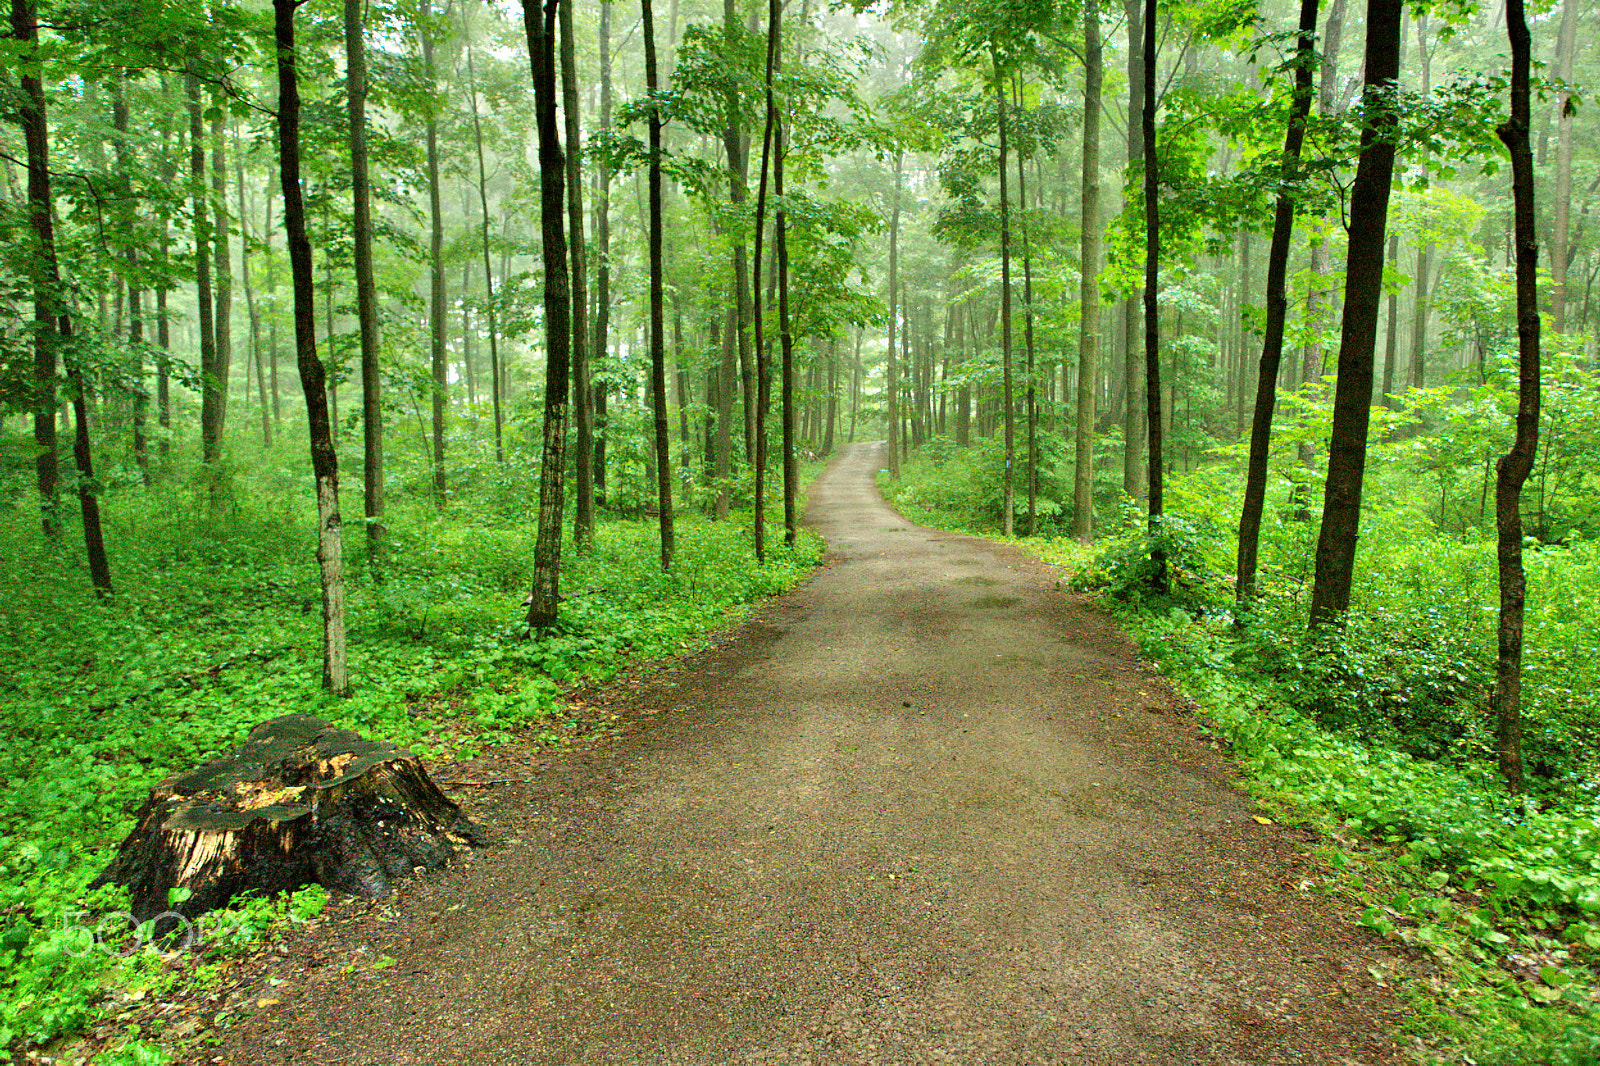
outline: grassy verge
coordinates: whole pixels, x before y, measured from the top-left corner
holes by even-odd
[[[41,545],[28,515],[0,517],[0,542],[12,564],[0,572],[0,652],[9,666],[0,684],[6,727],[0,740],[0,993],[0,1062],[23,1060],[93,1022],[112,1003],[170,987],[174,969],[117,915],[123,902],[117,889],[87,890],[132,822],[130,816],[154,781],[231,748],[255,723],[299,711],[399,743],[433,759],[470,757],[489,746],[530,735],[555,743],[565,687],[610,676],[633,658],[674,654],[805,576],[821,558],[821,542],[807,534],[792,551],[777,543],[761,565],[749,553],[748,518],[719,523],[682,518],[674,571],[660,571],[655,530],[649,523],[603,522],[591,550],[568,554],[562,624],[545,639],[529,641],[520,622],[534,531],[484,515],[393,514],[382,582],[373,580],[353,533],[349,625],[354,697],[333,701],[319,691],[319,605],[311,528],[298,493],[256,495],[249,510],[210,508],[181,492],[119,500],[107,532],[119,594],[103,604],[91,594],[73,548]],[[249,949],[274,922],[314,915],[325,899],[315,887],[284,901],[249,901],[211,923],[203,952],[207,960]],[[134,1033],[95,1060],[105,1066],[167,1062],[160,1033]],[[204,966],[183,978],[206,980]]]

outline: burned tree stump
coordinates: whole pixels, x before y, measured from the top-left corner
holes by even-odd
[[[388,896],[396,879],[442,868],[465,846],[487,843],[482,830],[433,784],[414,754],[384,742],[369,740],[314,717],[293,714],[264,722],[232,753],[155,785],[138,815],[138,823],[95,884],[117,883],[130,889],[132,914],[142,921],[170,911],[192,918],[221,906],[246,890],[268,895],[318,882],[331,890],[368,897]],[[186,900],[169,904],[169,891],[181,887],[191,891]]]

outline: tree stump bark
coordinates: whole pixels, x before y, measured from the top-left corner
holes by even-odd
[[[488,838],[431,782],[415,754],[390,744],[367,739],[311,716],[287,715],[259,724],[235,752],[155,785],[138,816],[138,823],[95,884],[119,884],[129,888],[132,913],[140,922],[171,911],[192,919],[248,891],[270,894],[318,883],[331,890],[372,898],[390,895],[398,878],[442,869],[467,845],[484,845]],[[188,898],[169,903],[172,888],[189,889]]]

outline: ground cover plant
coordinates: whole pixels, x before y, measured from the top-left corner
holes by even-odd
[[[1067,567],[1077,588],[1100,592],[1159,668],[1196,699],[1272,818],[1309,824],[1322,834],[1326,889],[1349,898],[1360,923],[1431,958],[1440,976],[1411,985],[1417,1054],[1428,1061],[1522,1064],[1600,1062],[1600,776],[1600,669],[1588,635],[1600,629],[1600,542],[1567,527],[1559,544],[1529,540],[1530,597],[1524,687],[1529,790],[1510,796],[1495,770],[1488,688],[1494,675],[1494,549],[1481,527],[1458,526],[1467,501],[1446,496],[1399,461],[1376,467],[1364,521],[1360,581],[1351,613],[1333,634],[1308,635],[1305,617],[1315,526],[1296,517],[1289,478],[1280,477],[1263,536],[1264,598],[1246,618],[1237,615],[1230,572],[1242,477],[1237,457],[1224,456],[1168,483],[1169,512],[1152,535],[1141,519],[1093,547],[1060,538],[1016,539],[1020,546]],[[995,535],[978,502],[985,490],[969,476],[948,476],[972,459],[937,451],[915,455],[885,491],[911,518],[945,528]],[[1432,442],[1406,437],[1383,446],[1397,456],[1425,456]],[[1150,561],[1153,545],[1169,559],[1170,586],[1157,592]]]
[[[120,498],[108,533],[123,591],[107,602],[97,602],[71,553],[42,544],[24,510],[0,516],[7,566],[0,570],[0,654],[8,665],[0,686],[6,726],[0,739],[0,1004],[0,1062],[82,1028],[116,991],[168,982],[160,956],[121,918],[119,889],[86,890],[132,822],[130,816],[154,781],[231,748],[256,722],[285,713],[309,713],[438,759],[463,758],[522,734],[560,743],[562,689],[610,676],[633,658],[675,654],[758,599],[793,585],[820,560],[821,544],[808,534],[792,550],[774,547],[762,565],[750,553],[747,516],[721,522],[683,518],[674,571],[662,573],[652,525],[612,518],[599,523],[591,550],[568,554],[562,624],[541,639],[530,639],[521,621],[534,533],[526,524],[463,506],[441,516],[430,506],[390,514],[391,537],[380,582],[357,556],[350,587],[352,697],[336,700],[320,690],[317,574],[308,512],[296,492],[257,479],[217,510],[203,493],[176,488]],[[252,900],[201,925],[201,947],[208,955],[246,949],[276,920],[315,912],[322,898],[314,888],[286,903]],[[102,1062],[165,1062],[157,1045],[141,1037]]]

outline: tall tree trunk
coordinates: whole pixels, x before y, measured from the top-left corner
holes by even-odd
[[[1571,214],[1573,155],[1573,134],[1575,107],[1570,89],[1563,86],[1558,95],[1557,126],[1557,148],[1551,248],[1551,326],[1556,334],[1565,333],[1568,298],[1568,281],[1571,259]],[[1571,85],[1576,47],[1577,0],[1564,0],[1556,53],[1556,74],[1564,86]]]
[[[575,458],[576,489],[573,541],[578,550],[593,542],[594,527],[593,448],[594,432],[590,388],[586,256],[583,222],[581,133],[578,79],[571,2],[560,4],[560,63],[567,153],[565,158],[568,199],[568,238],[569,242],[572,337],[571,368],[576,429]]]
[[[473,126],[478,176],[477,187],[480,212],[480,242],[486,291],[485,302],[490,352],[491,399],[496,462],[505,463],[503,405],[496,305],[491,255],[490,216],[487,201],[487,174],[475,75],[474,52],[469,38],[464,45],[468,76],[469,102]],[[463,7],[463,33],[468,33],[467,12]]]
[[[1416,274],[1414,281],[1414,300],[1411,345],[1411,385],[1418,389],[1425,387],[1425,374],[1427,350],[1427,324],[1430,307],[1430,274],[1433,270],[1434,243],[1428,240],[1418,248]],[[1419,16],[1417,24],[1417,54],[1421,69],[1421,91],[1424,98],[1431,96],[1431,47],[1428,31],[1428,15],[1424,10]]]
[[[206,167],[203,112],[199,79],[192,66],[186,71],[190,159],[190,191],[193,214],[196,287],[196,312],[200,357],[202,462],[208,465],[217,464],[221,457],[222,407],[222,379],[217,358],[211,262],[214,247],[205,174]]]
[[[1007,163],[1008,151],[1006,105],[1003,74],[997,51],[991,44],[990,52],[997,112],[999,160],[1000,253],[1002,277],[1001,302],[1001,340],[1003,389],[1002,412],[1004,451],[1002,525],[1004,536],[1014,535],[1014,440],[1011,307],[1012,295],[1010,264],[1010,225],[1007,192]]]
[[[887,340],[886,357],[886,381],[888,467],[891,478],[899,478],[899,414],[896,351],[896,330],[898,322],[898,247],[900,227],[903,155],[897,152],[889,239]]]
[[[747,250],[744,238],[746,224],[743,212],[748,198],[748,137],[743,127],[743,115],[736,79],[729,79],[724,103],[726,116],[723,139],[727,160],[731,209],[734,216],[734,237],[731,243],[736,340],[743,397],[743,427],[746,463],[752,462],[755,454],[754,437],[755,380],[751,354],[751,290]],[[736,0],[724,0],[723,23],[723,42],[728,55],[732,55],[736,46],[739,26]]]
[[[571,298],[567,273],[569,265],[564,216],[567,206],[564,186],[566,169],[558,125],[557,34],[560,1],[522,0],[534,92],[539,149],[541,234],[545,292],[546,372],[538,531],[534,554],[533,583],[526,620],[533,631],[541,633],[555,624],[558,614],[564,495],[565,448],[570,386]]]
[[[610,201],[611,169],[603,153],[596,166],[595,238],[596,242],[596,311],[591,363],[607,356],[610,313]],[[607,388],[591,389],[594,425],[593,493],[596,506],[604,506],[606,498],[606,441],[608,421]],[[600,94],[599,129],[610,129],[613,103],[610,25],[612,6],[610,0],[601,0],[598,30],[598,45],[600,64]]]
[[[1130,498],[1138,499],[1146,492],[1146,471],[1143,459],[1145,436],[1143,391],[1144,381],[1139,290],[1135,289],[1123,303],[1125,415],[1123,427],[1123,489]],[[1145,158],[1142,117],[1145,80],[1144,68],[1142,0],[1123,0],[1128,30],[1127,73],[1129,92],[1127,119],[1127,157],[1129,170]],[[1131,188],[1124,187],[1125,202],[1135,200]]]
[[[780,29],[779,15],[781,0],[770,0],[764,84],[764,114],[762,150],[756,212],[753,256],[752,313],[754,328],[754,359],[756,366],[756,391],[753,523],[754,550],[759,562],[765,562],[765,514],[767,459],[767,439],[765,418],[770,390],[763,321],[761,283],[762,254],[767,202],[767,189],[776,116],[774,88]]]
[[[1159,178],[1155,123],[1156,99],[1155,85],[1158,0],[1146,0],[1143,25],[1143,89],[1141,110],[1146,261],[1143,297],[1144,308],[1146,389],[1145,395],[1148,454],[1147,476],[1149,529],[1154,535],[1164,512],[1163,471],[1163,438],[1158,285],[1161,246],[1159,236]],[[1167,584],[1165,552],[1158,547],[1152,550],[1152,560],[1157,568],[1157,587],[1164,590]]]
[[[648,174],[649,220],[648,224],[650,308],[649,312],[651,373],[661,564],[663,571],[671,570],[674,551],[674,534],[670,453],[670,430],[667,407],[665,365],[663,250],[662,139],[663,120],[658,109],[651,107],[649,118],[649,144],[650,154]],[[640,0],[647,94],[653,99],[659,88],[652,0]]]
[[[1507,20],[1512,58],[1510,118],[1498,131],[1511,156],[1513,176],[1519,366],[1515,440],[1506,456],[1498,462],[1496,488],[1497,549],[1500,596],[1498,631],[1497,680],[1494,692],[1499,768],[1513,792],[1523,788],[1520,700],[1526,579],[1522,561],[1521,492],[1537,453],[1541,395],[1540,320],[1537,299],[1538,239],[1536,229],[1534,170],[1529,142],[1531,45],[1522,0],[1508,0]]]
[[[252,281],[250,261],[251,237],[249,232],[250,202],[246,194],[244,150],[236,125],[233,130],[234,148],[234,177],[241,241],[241,278],[247,309],[250,351],[253,358],[257,389],[260,401],[260,412],[263,447],[269,450],[272,446],[272,426],[268,401],[263,355],[260,308]],[[248,399],[249,380],[246,374],[246,394]]]
[[[380,345],[377,294],[372,254],[374,237],[366,132],[367,65],[363,21],[363,0],[344,0],[344,25],[347,65],[347,91],[353,208],[353,253],[356,278],[362,388],[363,449],[363,504],[369,565],[375,575],[380,573],[383,547],[384,481],[383,430],[379,368]]]
[[[1282,157],[1282,182],[1277,199],[1267,275],[1265,332],[1260,360],[1244,496],[1239,528],[1236,580],[1236,601],[1241,610],[1248,609],[1255,597],[1260,527],[1265,503],[1273,419],[1287,313],[1287,270],[1297,198],[1295,192],[1305,131],[1311,110],[1318,10],[1318,0],[1301,0],[1293,99]]]
[[[432,490],[436,507],[443,510],[447,496],[445,465],[446,453],[445,429],[448,385],[447,350],[448,315],[444,250],[443,219],[440,188],[440,167],[437,118],[429,104],[425,122],[426,162],[430,219],[430,299],[432,402]],[[420,36],[423,64],[430,92],[437,92],[432,28],[425,25]],[[422,15],[425,22],[431,17],[431,0],[422,0]]]
[[[128,344],[133,357],[132,376],[132,445],[134,461],[147,488],[151,483],[147,431],[149,398],[145,383],[145,368],[143,350],[145,334],[142,287],[139,283],[140,257],[137,245],[131,239],[124,253],[127,274]],[[131,199],[124,213],[124,223],[131,229],[137,218],[131,201],[132,187],[131,162],[127,145],[128,113],[125,91],[126,73],[122,72],[113,79],[113,125],[119,136],[114,146],[121,188]]]
[[[350,694],[345,644],[344,588],[337,464],[329,417],[324,368],[316,350],[312,251],[307,235],[300,174],[300,99],[297,81],[297,58],[293,18],[297,0],[274,0],[279,98],[278,113],[279,151],[285,225],[292,278],[297,362],[307,408],[310,448],[318,508],[318,558],[320,567],[323,616],[323,686],[337,697]]]
[[[795,433],[795,390],[793,340],[790,310],[790,286],[786,228],[786,212],[783,205],[784,189],[784,137],[781,126],[778,137],[779,148],[775,162],[775,193],[780,202],[775,215],[775,239],[778,267],[779,321],[781,358],[781,394],[782,450],[785,543],[792,547],[797,541],[797,522],[796,503],[799,488]]]
[[[1017,198],[1020,209],[1019,230],[1023,269],[1024,338],[1026,386],[1025,393],[1025,410],[1028,465],[1027,506],[1027,535],[1031,537],[1038,534],[1039,455],[1038,438],[1039,408],[1033,302],[1033,279],[1030,230],[1028,224],[1028,198],[1025,177],[1026,169],[1023,153],[1017,152]],[[1014,101],[1020,112],[1023,102],[1021,76],[1017,75],[1015,83]]]
[[[214,242],[213,282],[215,297],[214,319],[218,405],[216,430],[219,442],[225,432],[231,375],[232,349],[231,337],[232,273],[226,189],[228,175],[222,109],[218,107],[212,109],[210,117],[211,157],[211,179],[214,219],[212,230]]]
[[[1082,136],[1082,202],[1079,358],[1075,463],[1073,537],[1086,543],[1093,541],[1094,446],[1097,427],[1096,396],[1097,392],[1100,301],[1098,279],[1102,228],[1099,219],[1099,124],[1103,70],[1099,20],[1098,0],[1086,0],[1084,11],[1085,52],[1084,113]]]
[[[37,11],[32,0],[11,0],[11,31],[20,55],[28,61],[18,77],[21,91],[17,109],[27,151],[27,208],[34,245],[30,265],[35,324],[34,343],[36,396],[35,439],[41,453],[36,468],[43,511],[43,526],[46,537],[58,540],[60,531],[57,498],[54,376],[59,357],[65,367],[75,416],[75,454],[80,505],[91,580],[98,595],[105,597],[113,592],[103,540],[89,443],[85,381],[75,356],[71,355],[72,323],[61,279],[55,241],[46,103],[40,71]],[[40,420],[49,421],[48,433],[39,433]],[[48,463],[43,453],[48,446]]]
[[[170,318],[168,307],[170,260],[171,209],[166,203],[158,207],[158,248],[159,278],[155,291],[156,344],[159,351],[156,368],[157,384],[156,404],[157,420],[160,430],[157,446],[158,466],[164,472],[170,459],[171,436],[170,355]],[[158,172],[164,185],[170,188],[176,184],[177,162],[171,149],[173,110],[164,107],[160,120],[161,146]],[[170,102],[172,93],[164,75],[161,81],[163,102]]]
[[[1318,540],[1310,616],[1312,626],[1321,626],[1337,620],[1349,607],[1360,514],[1373,379],[1377,322],[1381,297],[1387,213],[1395,156],[1393,133],[1399,118],[1389,95],[1398,80],[1402,6],[1399,0],[1368,0],[1364,105],[1369,116],[1362,133],[1360,160],[1351,193],[1344,310],[1322,524]]]

